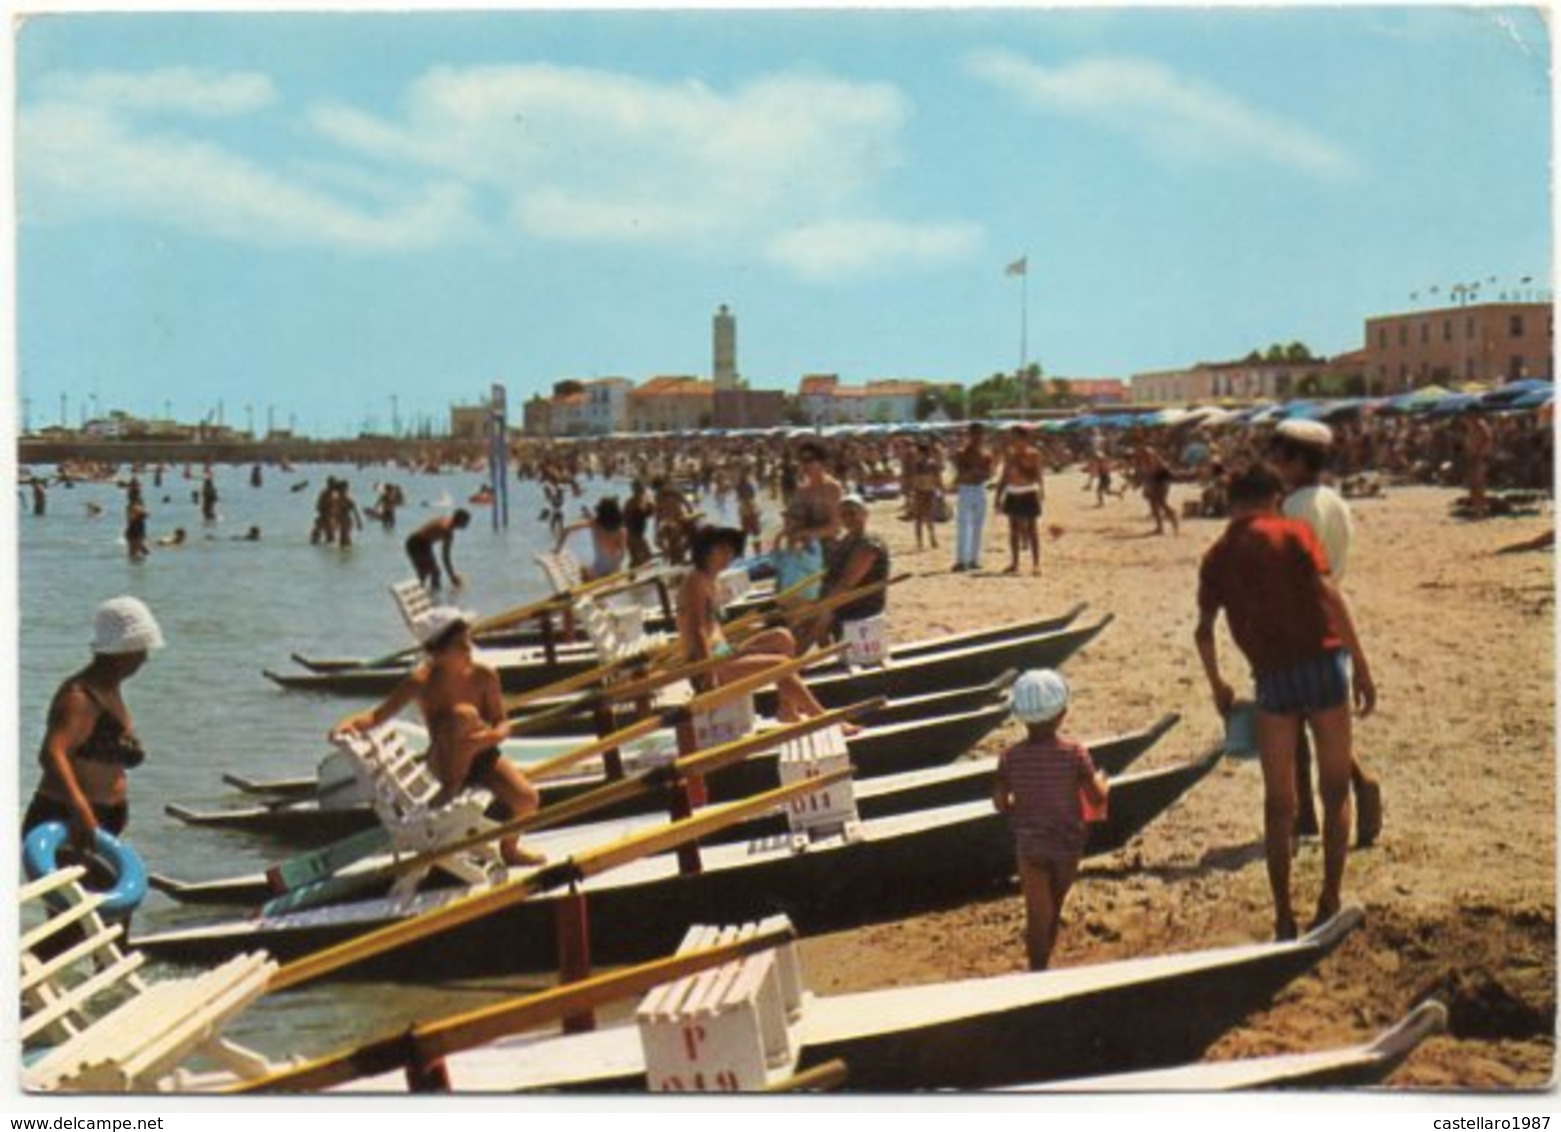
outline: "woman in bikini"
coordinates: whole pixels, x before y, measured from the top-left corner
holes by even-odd
[[[473,784],[487,788],[506,811],[506,821],[535,812],[540,801],[536,789],[515,765],[502,757],[499,746],[510,733],[496,670],[474,660],[469,615],[452,607],[440,606],[417,617],[414,629],[428,657],[377,707],[342,720],[333,733],[361,733],[381,726],[415,700],[429,732],[428,764],[443,787],[441,800],[448,800]],[[544,864],[545,856],[524,849],[515,836],[500,841],[501,856],[507,865],[523,867]]]
[[[691,549],[693,566],[680,587],[678,609],[678,629],[685,659],[693,662],[716,656],[731,658],[715,670],[713,680],[716,685],[731,682],[790,659],[797,654],[797,643],[789,630],[779,627],[760,631],[735,649],[725,638],[718,616],[717,578],[743,551],[745,540],[742,532],[732,528],[702,527],[695,532]],[[785,723],[822,714],[825,710],[796,672],[775,682],[779,701],[778,718]],[[848,734],[857,730],[848,724],[843,728]]]
[[[62,684],[51,701],[47,729],[39,755],[44,773],[23,819],[23,834],[49,821],[64,821],[70,829],[72,841],[78,848],[90,848],[97,828],[118,836],[128,824],[128,770],[140,764],[146,755],[133,730],[131,717],[122,695],[122,685],[145,664],[150,650],[164,646],[161,631],[148,608],[135,597],[118,597],[102,604],[95,614],[92,662]]]

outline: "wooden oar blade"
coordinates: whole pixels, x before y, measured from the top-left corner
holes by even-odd
[[[392,839],[383,826],[375,826],[311,852],[291,858],[267,870],[267,879],[273,890],[280,893],[287,892],[318,882],[335,874],[348,865],[371,855],[389,850]]]

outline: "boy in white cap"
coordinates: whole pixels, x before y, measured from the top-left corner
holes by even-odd
[[[997,810],[1009,816],[1014,830],[1020,882],[1026,905],[1026,945],[1030,970],[1045,970],[1057,938],[1063,904],[1075,878],[1087,837],[1085,804],[1096,810],[1105,806],[1109,787],[1104,775],[1096,769],[1084,744],[1058,734],[1067,712],[1069,689],[1061,675],[1051,669],[1026,671],[1015,683],[1011,693],[1013,713],[1027,727],[1027,738],[1000,755],[992,799]]]
[[[335,732],[361,732],[380,727],[415,699],[422,713],[430,738],[428,762],[448,798],[473,785],[487,787],[512,821],[538,809],[539,794],[516,765],[503,757],[498,744],[508,738],[510,732],[497,673],[492,667],[474,660],[471,633],[472,615],[455,607],[438,606],[416,617],[413,628],[428,657],[376,708],[350,716],[337,725]],[[525,849],[514,836],[500,841],[500,854],[507,865],[525,867],[544,864],[545,856]]]

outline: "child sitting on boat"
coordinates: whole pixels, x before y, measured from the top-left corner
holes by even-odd
[[[1095,767],[1085,746],[1058,733],[1066,716],[1070,689],[1059,673],[1046,669],[1027,671],[1015,683],[1011,694],[1014,716],[1027,727],[1027,738],[1001,754],[996,774],[993,801],[998,811],[1009,816],[1014,830],[1019,875],[1026,908],[1026,945],[1030,970],[1045,970],[1056,941],[1063,904],[1074,880],[1086,843],[1086,818],[1104,809],[1109,788],[1106,778]]]

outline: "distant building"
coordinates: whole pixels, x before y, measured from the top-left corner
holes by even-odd
[[[742,389],[718,389],[714,391],[713,427],[725,429],[762,429],[773,428],[784,425],[785,395],[782,391]]]
[[[480,440],[486,437],[490,409],[486,403],[475,405],[453,405],[450,410],[450,438],[460,440]]]
[[[629,426],[628,397],[633,384],[625,378],[612,377],[592,380],[567,379],[555,383],[549,397],[537,396],[526,402],[523,410],[524,432],[534,436],[577,436],[600,435],[626,431]]]
[[[523,431],[528,437],[546,437],[552,435],[552,400],[539,394],[528,399],[523,405]]]
[[[586,413],[586,432],[592,435],[604,435],[627,431],[629,426],[628,398],[633,384],[625,378],[611,377],[584,382],[584,390],[587,398]]]
[[[1132,401],[1144,404],[1177,404],[1208,403],[1223,400],[1249,401],[1300,397],[1302,384],[1326,371],[1328,363],[1324,360],[1289,362],[1258,360],[1215,362],[1202,362],[1185,369],[1136,374],[1131,377]]]
[[[1499,383],[1527,378],[1553,378],[1553,308],[1547,303],[1509,303],[1497,302],[1367,318],[1365,325],[1365,374],[1373,393],[1394,393],[1431,384],[1447,386],[1468,383]]]
[[[712,375],[715,391],[732,390],[738,387],[736,328],[736,318],[723,303],[714,316],[712,333],[713,345]]]
[[[629,431],[638,433],[691,431],[711,427],[714,419],[714,385],[691,376],[658,376],[628,393],[628,415]]]
[[[1050,390],[1061,392],[1064,388],[1070,397],[1081,403],[1091,405],[1106,405],[1127,403],[1130,399],[1130,392],[1127,383],[1117,378],[1079,378],[1060,377],[1047,380]]]
[[[863,386],[843,385],[835,374],[805,375],[799,384],[798,397],[801,408],[809,424],[816,425],[887,423],[907,423],[915,421],[917,406],[922,394],[933,388],[933,384],[925,381],[889,379],[869,382]]]

